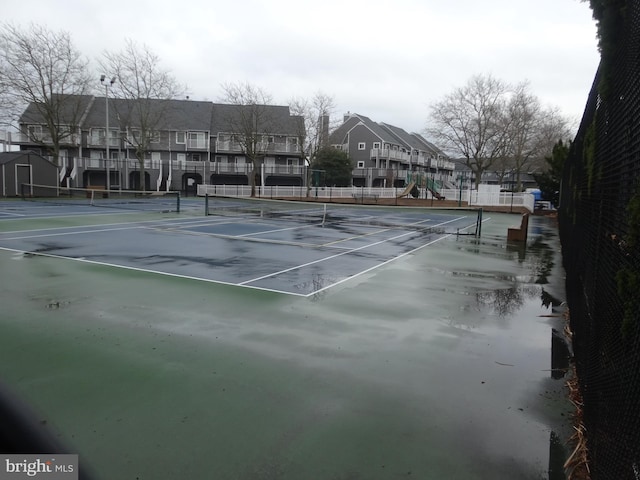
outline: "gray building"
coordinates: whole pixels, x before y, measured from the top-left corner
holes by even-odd
[[[140,189],[143,183],[148,190],[194,190],[198,184],[234,184],[247,185],[254,166],[245,154],[242,139],[251,136],[259,153],[259,168],[260,182],[268,184],[304,185],[306,168],[302,148],[304,133],[304,118],[290,115],[289,107],[270,105],[248,106],[217,104],[210,102],[187,100],[130,100],[100,97],[70,97],[68,108],[64,109],[70,116],[60,121],[72,132],[61,145],[58,163],[62,171],[61,184],[65,186],[87,187],[94,186],[129,189]],[[34,150],[46,156],[51,150],[51,136],[47,131],[44,119],[37,105],[30,104],[20,119],[20,131],[15,142],[22,149]],[[254,122],[255,129],[249,132],[241,129],[241,119],[258,113],[262,116]],[[135,156],[139,145],[145,145],[142,162]]]
[[[355,186],[392,187],[402,187],[421,175],[444,186],[453,178],[454,164],[448,160],[445,154],[419,134],[407,132],[401,128],[385,123],[378,123],[363,115],[357,114],[346,114],[343,122],[329,137],[330,145],[347,153],[354,163],[353,182]]]
[[[57,166],[49,160],[34,152],[28,151],[19,151],[17,152],[8,152],[0,153],[0,184],[1,192],[3,197],[10,197],[19,196],[23,193],[27,195],[45,192],[34,192],[34,187],[29,187],[23,191],[22,184],[35,184],[57,188],[59,179],[59,170]]]

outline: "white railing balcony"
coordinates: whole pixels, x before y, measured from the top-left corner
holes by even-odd
[[[203,150],[207,148],[206,141],[203,139],[188,139],[187,141],[187,145],[189,149],[199,149]]]
[[[377,149],[375,148],[370,150],[370,158],[373,159],[394,160],[399,161],[403,163],[410,163],[411,159],[411,154],[397,150],[387,149]]]
[[[237,164],[229,163],[210,163],[210,169],[211,173],[216,174],[247,174],[251,172],[253,168],[252,163],[241,163]]]
[[[243,150],[241,144],[237,142],[233,142],[229,140],[218,140],[216,143],[216,152],[242,152]]]
[[[269,153],[275,153],[288,154],[286,153],[295,154],[299,154],[301,151],[300,146],[296,144],[282,143],[277,142],[275,143],[261,143],[260,148]]]
[[[265,174],[269,174],[274,175],[274,174],[281,175],[293,175],[297,176],[305,174],[305,167],[298,165],[264,165],[264,170]]]
[[[93,137],[89,136],[87,140],[88,146],[95,147],[105,147],[105,137]],[[109,148],[117,148],[121,146],[119,137],[113,137],[109,139]]]
[[[268,142],[259,142],[254,147],[256,152],[280,154],[301,154],[301,149],[298,144],[274,142],[266,143]],[[216,143],[216,152],[220,153],[225,152],[231,152],[240,153],[244,151],[244,147],[241,143],[225,140],[218,140]]]
[[[412,160],[412,165],[418,165],[416,166],[426,167],[430,165],[430,159],[423,156],[418,156],[415,162],[413,161]]]
[[[52,144],[52,139],[51,135],[47,133],[29,134],[19,132],[11,134],[12,142],[16,144],[45,144],[47,145]],[[72,134],[60,140],[60,145],[79,145],[80,141],[80,136],[76,134]]]
[[[447,170],[453,170],[455,169],[455,165],[453,162],[445,160],[438,160],[438,168],[439,168]]]

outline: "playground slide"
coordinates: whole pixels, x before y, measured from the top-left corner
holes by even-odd
[[[411,181],[407,186],[403,192],[397,195],[397,198],[401,198],[407,196],[411,191],[416,184],[415,181]]]
[[[436,199],[440,200],[444,200],[445,197],[438,192],[440,191],[438,191],[440,187],[438,182],[437,182],[432,179],[427,179],[427,183],[426,187]]]

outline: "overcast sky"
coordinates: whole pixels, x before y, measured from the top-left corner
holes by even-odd
[[[430,105],[476,74],[489,74],[508,83],[530,82],[532,91],[547,106],[557,106],[569,118],[580,120],[599,60],[595,26],[588,3],[574,0],[212,0],[171,1],[161,0],[15,0],[0,13],[0,20],[26,26],[31,22],[47,25],[51,29],[69,31],[77,47],[89,58],[98,59],[105,50],[120,51],[128,38],[149,46],[179,81],[187,85],[192,99],[217,101],[221,96],[222,82],[250,82],[270,93],[276,103],[287,104],[291,97],[312,97],[318,90],[335,98],[338,117],[349,110],[419,133],[426,125]]]

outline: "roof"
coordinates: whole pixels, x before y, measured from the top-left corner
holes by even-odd
[[[53,95],[50,102],[58,102],[59,108],[59,118],[65,119],[61,124],[72,125],[76,125],[81,123],[83,116],[92,102],[94,97],[89,95]],[[44,117],[41,110],[42,103],[31,102],[27,107],[21,116],[19,122],[25,124],[44,124]]]
[[[208,131],[210,127],[212,107],[212,103],[200,101],[148,99],[148,111],[152,118],[157,119],[157,125],[153,128],[162,129]],[[137,101],[117,98],[108,98],[109,112],[109,123],[114,126],[119,125],[123,128],[127,126],[134,127],[139,126],[139,121],[136,120],[137,114],[135,110]],[[96,97],[83,124],[83,128],[100,127],[105,125],[107,103],[104,97]]]
[[[403,143],[411,149],[421,151],[430,151],[430,149],[426,147],[424,143],[420,141],[417,137],[407,132],[403,129],[386,123],[381,123],[381,126],[389,131],[393,135],[397,138],[399,142]]]
[[[418,141],[426,146],[426,148],[432,151],[437,155],[441,156],[442,157],[449,157],[442,150],[432,143],[426,140],[422,135],[415,133],[411,133],[411,136],[415,137]]]
[[[346,118],[343,124],[334,131],[330,137],[330,144],[341,144],[345,142],[347,134],[358,125],[362,124],[381,140],[381,141],[392,144],[401,144],[396,138],[380,125],[364,115],[356,114],[351,114],[350,117]]]
[[[46,162],[54,166],[56,166],[46,158],[35,152],[29,150],[25,150],[25,151],[5,152],[0,153],[0,165],[7,164],[11,163],[24,157],[28,157],[32,156],[37,157]]]
[[[131,100],[111,97],[75,96],[76,101],[68,103],[68,108],[62,112],[61,118],[73,119],[83,128],[104,127],[108,109],[109,125],[115,127],[138,127],[140,122],[136,120],[136,106],[147,105],[153,128],[159,130],[208,131],[214,134],[233,131],[233,126],[238,124],[241,112],[251,113],[252,109],[260,111],[261,120],[257,129],[262,133],[285,134],[297,136],[304,132],[304,118],[300,116],[292,116],[288,106],[274,105],[238,105],[218,104],[206,101],[164,99]],[[20,122],[24,124],[43,124],[44,120],[36,105],[31,103],[21,117]],[[82,115],[78,115],[76,111],[81,106]]]
[[[289,134],[296,135],[302,133],[304,128],[304,121],[303,117],[290,115],[290,111],[288,106],[271,105],[245,105],[213,104],[211,123],[211,133],[215,135],[222,132],[229,133],[243,133],[238,131],[244,121],[254,115],[257,119],[258,124],[256,131],[260,133],[272,133]]]

